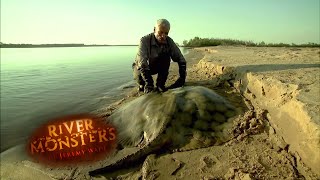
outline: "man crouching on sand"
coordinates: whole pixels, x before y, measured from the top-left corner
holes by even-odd
[[[133,70],[134,78],[137,82],[139,86],[139,91],[144,91],[144,93],[148,93],[156,90],[162,92],[166,91],[165,83],[168,76],[170,63],[171,59],[179,64],[179,74],[180,76],[178,80],[168,88],[175,88],[183,86],[185,82],[186,76],[186,62],[180,50],[172,39],[168,35],[170,28],[170,23],[165,19],[158,19],[154,28],[154,33],[151,33],[141,38],[137,55],[134,63],[133,64]],[[152,75],[158,74],[155,89]]]

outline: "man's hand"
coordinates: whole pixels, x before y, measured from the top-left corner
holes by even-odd
[[[172,89],[176,88],[181,87],[185,84],[185,79],[181,78],[179,78],[175,83],[168,87],[168,89]]]
[[[156,89],[157,92],[166,92],[167,90],[168,89],[164,86],[157,86]]]
[[[186,64],[184,61],[183,63],[179,63],[179,78],[175,83],[168,87],[168,89],[172,89],[176,88],[181,87],[185,84],[186,74],[187,76],[186,68]]]
[[[153,91],[154,89],[154,87],[152,86],[145,86],[144,91],[144,93],[149,93]]]

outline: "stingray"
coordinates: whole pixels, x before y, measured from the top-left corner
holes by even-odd
[[[117,128],[118,145],[122,148],[131,147],[139,147],[139,150],[122,158],[114,163],[110,164],[106,166],[89,172],[90,175],[110,172],[120,168],[123,168],[144,158],[148,155],[163,149],[175,151],[183,151],[207,147],[214,145],[225,140],[223,129],[227,121],[232,117],[236,115],[236,109],[227,100],[210,89],[199,86],[189,86],[170,90],[164,93],[154,93],[146,94],[126,104],[125,104],[108,117],[108,121]]]

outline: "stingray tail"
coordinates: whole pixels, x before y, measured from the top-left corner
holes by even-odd
[[[97,169],[92,171],[89,171],[89,175],[92,176],[99,174],[105,174],[103,173],[113,172],[117,170],[125,168],[141,163],[149,154],[154,153],[160,150],[164,147],[164,145],[168,143],[168,140],[165,135],[160,135],[156,138],[150,143],[144,147],[140,149],[134,153],[127,156],[119,160],[114,163],[102,168]]]

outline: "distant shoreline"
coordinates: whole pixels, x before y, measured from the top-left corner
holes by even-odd
[[[139,46],[137,45],[94,45],[76,44],[0,44],[0,48],[43,48],[60,47],[93,47],[110,46]]]

